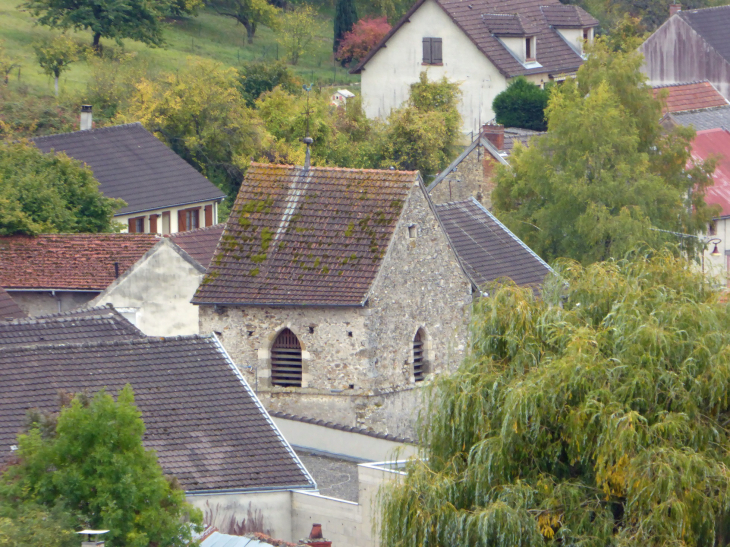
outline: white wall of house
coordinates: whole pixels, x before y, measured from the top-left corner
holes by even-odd
[[[434,80],[446,76],[450,81],[459,82],[462,93],[461,113],[464,133],[477,132],[480,122],[484,123],[493,118],[492,101],[497,94],[506,88],[507,81],[451,19],[433,0],[428,0],[410,17],[410,23],[406,23],[367,63],[361,74],[361,85],[364,109],[369,118],[386,118],[393,109],[402,105],[409,97],[410,85],[417,82],[422,71],[427,71],[430,80]],[[422,61],[423,57],[422,42],[423,37],[434,37],[442,39],[443,66],[423,66]]]
[[[144,233],[150,233],[150,216],[157,215],[157,228],[156,233],[161,234],[165,234],[176,233],[180,231],[178,224],[178,211],[199,208],[199,227],[205,227],[205,206],[213,205],[212,225],[218,224],[218,201],[207,201],[197,203],[175,207],[164,208],[142,212],[115,216],[113,220],[123,225],[121,232],[128,233],[128,223],[130,219],[144,217]],[[169,213],[169,227],[163,225],[163,213]],[[186,230],[192,229],[188,226]]]
[[[278,539],[291,540],[291,491],[287,490],[276,491],[215,493],[209,494],[186,494],[187,501],[203,512],[205,524],[215,526],[223,533],[231,533],[230,525],[235,521],[235,525],[245,527],[246,533],[261,532]]]
[[[291,445],[313,451],[330,455],[369,462],[397,459],[405,459],[417,456],[418,448],[412,445],[362,434],[295,420],[272,416],[273,420],[283,435]]]
[[[128,319],[147,335],[154,336],[164,336],[198,334],[199,328],[198,307],[190,302],[204,275],[204,268],[190,258],[176,245],[165,237],[104,291],[88,303],[89,308],[110,303],[116,308],[120,309]]]
[[[53,314],[70,311],[79,308],[97,296],[100,291],[74,291],[50,290],[40,291],[7,289],[22,310],[32,317]]]
[[[394,108],[401,106],[409,97],[410,85],[418,81],[421,72],[427,71],[430,81],[446,76],[450,81],[459,83],[462,94],[460,112],[463,120],[462,131],[468,137],[479,132],[479,126],[494,118],[492,103],[495,97],[507,87],[507,80],[450,18],[433,0],[427,0],[390,39],[367,63],[361,73],[361,87],[365,114],[371,118],[386,118]],[[423,65],[422,41],[424,37],[442,38],[443,66]],[[541,80],[547,81],[547,74],[531,76],[530,80],[539,84]]]
[[[245,525],[246,533],[263,532],[274,538],[292,542],[308,537],[314,523],[321,524],[324,537],[333,542],[333,547],[378,547],[378,529],[372,525],[377,519],[377,495],[381,485],[403,478],[402,466],[396,462],[362,464],[358,466],[359,503],[319,495],[316,491],[296,490],[199,494],[187,493],[187,501],[204,512],[204,524],[217,526],[222,533],[230,533],[228,527],[234,521],[238,526]]]

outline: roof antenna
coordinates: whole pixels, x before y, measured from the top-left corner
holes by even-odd
[[[310,168],[311,154],[310,150],[310,146],[313,142],[313,139],[309,135],[309,119],[310,115],[309,100],[310,93],[313,85],[311,82],[308,86],[303,84],[303,88],[307,93],[306,121],[306,135],[303,141],[306,145],[306,152],[304,165],[304,169],[307,170]]]

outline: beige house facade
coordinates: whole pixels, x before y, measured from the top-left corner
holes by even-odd
[[[506,88],[513,77],[522,76],[541,86],[550,81],[559,81],[575,74],[583,61],[582,47],[585,40],[592,40],[597,21],[579,7],[563,5],[556,1],[532,1],[528,2],[477,0],[472,3],[444,0],[419,0],[378,46],[373,49],[353,71],[360,74],[364,109],[369,118],[385,118],[408,100],[411,85],[418,81],[421,73],[425,71],[430,80],[445,78],[459,84],[462,94],[460,108],[463,133],[472,140],[479,132],[481,125],[495,119],[492,103],[495,97]]]

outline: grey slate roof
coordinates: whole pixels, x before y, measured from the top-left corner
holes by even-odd
[[[0,320],[8,320],[27,317],[27,315],[20,307],[17,303],[4,288],[0,287]]]
[[[466,272],[479,287],[503,277],[508,277],[518,285],[539,288],[551,268],[475,199],[471,198],[467,200],[435,205],[438,216],[456,253]]]
[[[578,6],[571,6],[572,16],[568,13],[558,13],[562,5],[558,0],[435,0],[438,5],[449,15],[454,22],[505,77],[510,78],[521,75],[548,73],[552,75],[556,75],[575,72],[582,64],[583,58],[559,34],[550,21],[557,24],[559,18],[567,23],[567,28],[574,26],[575,18],[579,18],[585,27],[593,27],[598,25],[598,21]],[[540,66],[523,65],[498,39],[481,15],[489,16],[494,22],[493,14],[500,14],[510,16],[518,15],[527,34],[536,35],[536,59]],[[371,59],[403,25],[409,21],[411,15],[427,0],[418,0],[415,4],[379,43],[362,60],[351,72],[359,73]],[[512,32],[519,27],[515,24],[510,24],[509,28]]]
[[[60,315],[22,319],[6,322],[0,322],[0,348],[28,346],[42,344],[56,344],[97,342],[119,340],[129,340],[145,338],[144,334],[112,308],[106,307],[101,307],[75,314]]]
[[[128,205],[115,214],[120,215],[225,198],[225,194],[146,129],[139,122],[98,129],[46,136],[33,139],[37,147],[45,153],[52,151],[62,152],[87,164],[100,184],[100,191],[107,197],[123,199]]]
[[[28,408],[58,411],[58,391],[94,393],[104,387],[114,395],[129,382],[135,391],[136,402],[146,426],[143,445],[154,450],[165,473],[173,474],[187,492],[292,487],[312,489],[315,485],[217,339],[212,336],[183,336],[82,344],[48,345],[0,349],[0,462],[10,454]]]
[[[697,131],[719,128],[730,128],[730,105],[718,107],[666,114],[666,117],[678,125],[692,127]]]
[[[730,33],[727,32],[730,25],[730,7],[729,5],[715,7],[689,10],[682,10],[676,13],[680,17],[689,25],[711,46],[722,56],[730,62]]]

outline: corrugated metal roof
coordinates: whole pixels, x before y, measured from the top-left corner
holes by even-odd
[[[692,157],[697,160],[705,160],[712,156],[717,157],[717,165],[713,177],[714,183],[712,187],[708,188],[705,200],[709,205],[718,204],[722,209],[721,216],[730,216],[730,132],[725,129],[711,129],[698,132],[692,146]]]

